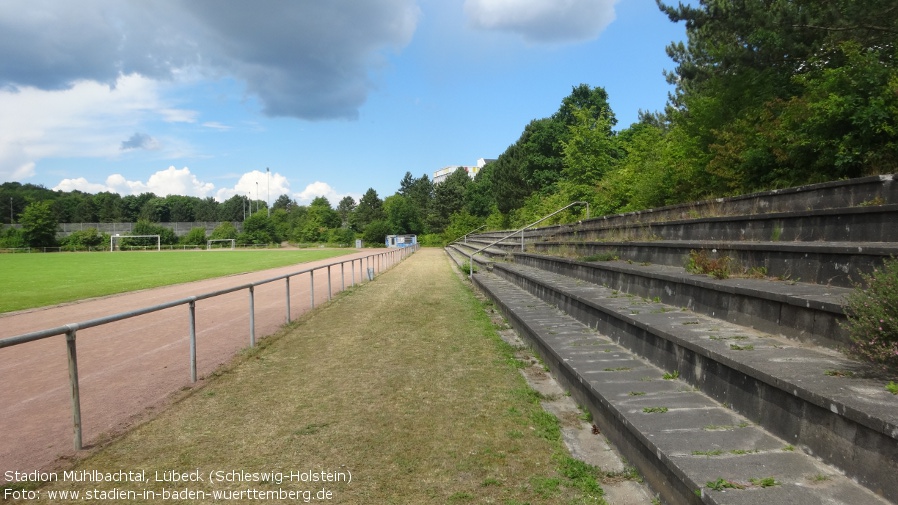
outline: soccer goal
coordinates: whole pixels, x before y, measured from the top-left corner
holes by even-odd
[[[116,251],[116,244],[118,241],[119,250],[121,250],[122,245],[123,241],[127,239],[144,238],[156,238],[156,247],[157,251],[161,251],[161,235],[123,235],[115,234],[110,237],[110,251]]]
[[[236,239],[212,239],[207,241],[207,250],[211,250],[213,247],[213,243],[220,242],[230,242],[230,249],[235,251],[236,245]],[[220,248],[224,248],[223,244]]]

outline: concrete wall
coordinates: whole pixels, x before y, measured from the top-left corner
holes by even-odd
[[[67,236],[74,232],[90,228],[94,228],[103,233],[107,233],[113,235],[117,233],[122,234],[132,233],[131,232],[135,223],[60,223],[57,238],[62,238]],[[207,236],[211,234],[213,230],[221,224],[221,222],[165,222],[161,223],[154,223],[173,230],[178,237],[185,235],[194,228],[205,228]],[[238,231],[242,231],[242,222],[233,222]]]

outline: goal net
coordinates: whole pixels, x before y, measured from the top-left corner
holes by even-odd
[[[207,251],[217,247],[213,244],[217,243],[221,243],[217,248],[222,249],[226,247],[224,242],[229,242],[230,244],[229,250],[235,250],[236,246],[236,239],[212,239],[207,241]]]
[[[151,246],[152,241],[147,239],[155,238],[155,247],[157,251],[161,251],[161,235],[121,235],[117,234],[110,237],[110,251],[115,251],[118,244],[118,250],[146,249]]]

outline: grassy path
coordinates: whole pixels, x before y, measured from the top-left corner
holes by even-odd
[[[424,249],[374,281],[347,292],[261,344],[153,420],[143,424],[77,464],[76,469],[103,472],[146,472],[149,483],[110,482],[94,483],[55,482],[38,488],[40,503],[67,503],[71,500],[50,500],[50,491],[69,490],[85,493],[94,490],[137,491],[136,497],[119,496],[119,503],[153,503],[143,498],[143,490],[235,491],[245,493],[242,498],[262,497],[255,492],[298,492],[292,499],[277,499],[277,494],[249,501],[260,503],[296,503],[333,493],[327,503],[360,504],[499,503],[595,503],[601,499],[587,496],[582,485],[562,475],[567,458],[559,440],[557,420],[540,409],[538,397],[518,374],[511,347],[501,341],[481,305],[453,272],[442,250]],[[197,471],[203,482],[152,482],[156,474]],[[181,503],[214,503],[211,493],[206,498],[185,500]],[[223,482],[209,482],[216,475],[229,479]],[[303,482],[310,473],[322,480]],[[255,472],[275,472],[267,479]]]

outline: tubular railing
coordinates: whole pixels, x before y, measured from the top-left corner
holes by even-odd
[[[310,310],[315,308],[314,287],[314,275],[317,270],[327,270],[328,278],[328,300],[332,299],[331,270],[333,266],[340,264],[342,290],[346,289],[345,267],[346,261],[344,260],[229,288],[179,299],[130,311],[0,339],[0,349],[65,334],[66,339],[74,431],[74,446],[76,451],[82,449],[80,394],[78,375],[76,340],[77,331],[123,320],[183,305],[188,305],[190,378],[191,382],[195,383],[197,379],[196,362],[196,301],[207,299],[247,289],[249,296],[249,347],[255,346],[255,334],[254,291],[255,287],[281,280],[285,280],[286,292],[286,322],[291,323],[290,288],[290,278],[308,273],[310,284]],[[364,264],[369,280],[373,280],[373,272],[376,267],[378,272],[403,260],[419,248],[415,246],[391,250],[353,259],[348,261],[351,265],[351,287],[355,286],[355,262],[359,263],[359,284],[362,284],[363,274],[362,269]]]
[[[525,242],[525,238],[524,231],[546,220],[575,205],[587,205],[587,220],[589,217],[589,202],[578,201],[577,202],[573,202],[538,220],[521,228],[516,230],[505,236],[469,254],[469,279],[473,280],[474,266],[473,259],[475,255],[521,232],[521,251],[524,252]]]
[[[467,237],[473,233],[481,229],[486,227],[487,225],[485,224],[468,232],[462,236],[459,237],[448,243],[451,243],[449,244],[456,242],[461,239],[463,238],[466,244],[467,242]]]

